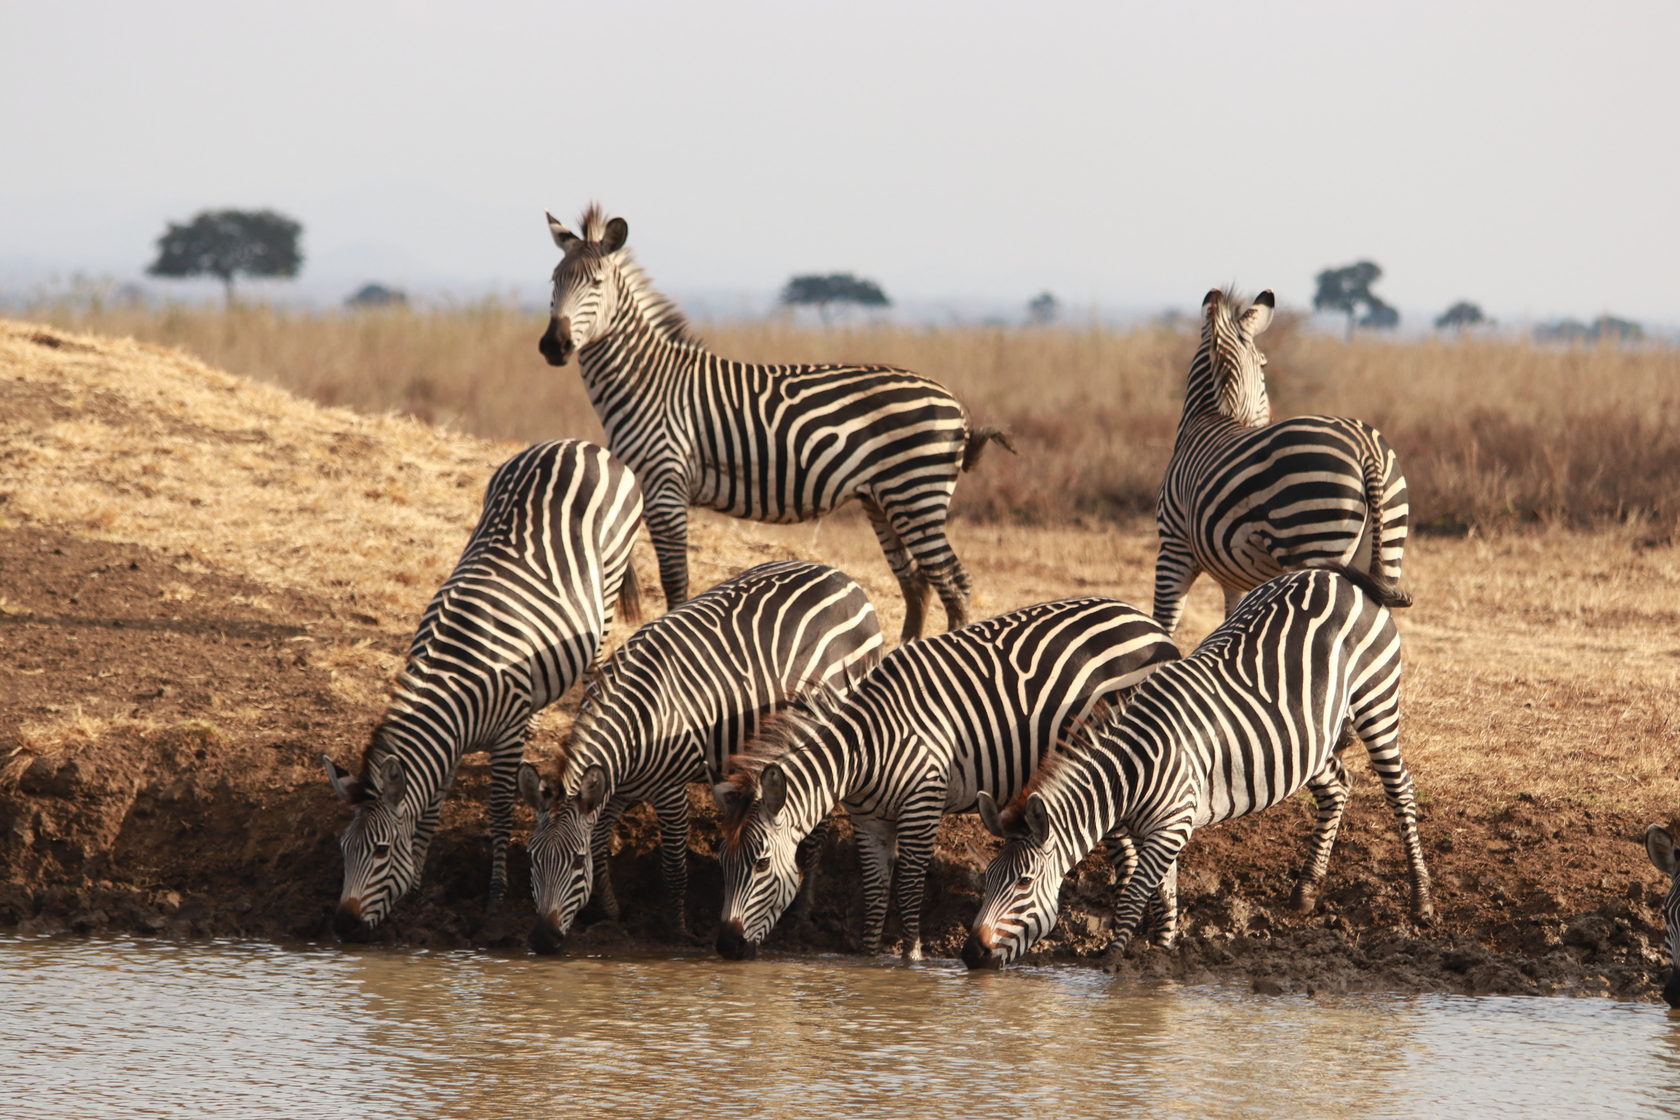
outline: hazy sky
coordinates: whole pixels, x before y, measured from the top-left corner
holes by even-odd
[[[141,3],[0,0],[0,99],[5,121],[0,197],[0,281],[10,293],[46,274],[139,275],[166,223],[208,207],[277,208],[304,223],[305,283],[332,295],[367,279],[419,290],[492,287],[540,303],[556,256],[541,217],[545,207],[570,221],[591,198],[629,220],[631,248],[661,288],[674,293],[745,293],[767,300],[795,272],[852,270],[875,279],[899,301],[992,301],[1014,308],[1045,288],[1073,307],[1193,309],[1208,286],[1234,280],[1306,304],[1318,269],[1369,257],[1386,269],[1377,291],[1406,311],[1431,314],[1462,297],[1506,318],[1616,313],[1653,322],[1676,321],[1680,183],[1678,3],[1195,3],[608,3],[526,2],[458,4],[293,0],[275,6],[196,0]]]

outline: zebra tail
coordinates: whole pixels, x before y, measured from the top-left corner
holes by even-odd
[[[980,428],[969,435],[965,445],[961,468],[964,473],[971,471],[978,462],[987,443],[996,442],[1012,454],[1019,454],[1010,439],[1007,431],[1001,427],[990,426]]]
[[[621,623],[638,624],[642,621],[642,611],[638,579],[633,565],[627,561],[617,601],[616,614]]]
[[[1398,609],[1409,607],[1413,604],[1412,596],[1387,579],[1362,569],[1333,561],[1311,561],[1301,567],[1335,572],[1356,585],[1370,598],[1387,608]]]

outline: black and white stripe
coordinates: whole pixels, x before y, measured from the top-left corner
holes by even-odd
[[[1339,751],[1356,736],[1363,741],[1397,819],[1411,872],[1413,908],[1421,920],[1433,913],[1411,779],[1399,749],[1401,645],[1389,608],[1393,594],[1364,573],[1350,570],[1308,570],[1283,575],[1249,594],[1195,652],[1155,673],[1139,687],[1125,707],[1091,719],[1046,761],[1024,793],[1006,808],[981,804],[987,826],[1008,841],[986,872],[983,902],[963,955],[970,967],[1005,964],[1054,926],[1062,877],[1105,836],[1122,827],[1137,844],[1137,868],[1124,885],[1116,911],[1115,949],[1123,949],[1148,907],[1159,907],[1158,943],[1170,944],[1176,931],[1176,859],[1194,829],[1268,808],[1306,786],[1319,806],[1310,852],[1295,886],[1293,903],[1303,911],[1314,905],[1350,789]]]
[[[610,913],[617,913],[605,859],[615,822],[629,804],[651,801],[659,822],[664,879],[679,933],[684,927],[689,822],[688,783],[699,780],[718,781],[728,754],[740,748],[766,713],[799,688],[810,685],[847,686],[877,664],[882,644],[876,613],[863,590],[844,573],[815,563],[785,561],[757,565],[641,627],[590,682],[555,785],[546,788],[528,763],[520,769],[520,791],[537,810],[537,825],[531,842],[532,890],[539,919],[531,943],[541,951],[553,950],[594,888]]]
[[[1662,991],[1663,998],[1672,1007],[1680,1010],[1680,859],[1673,833],[1659,825],[1651,824],[1646,833],[1646,847],[1653,865],[1671,880],[1662,909],[1665,923],[1665,948],[1670,964],[1667,979]]]
[[[1159,626],[1134,608],[1115,599],[1086,598],[1038,604],[901,647],[843,698],[814,695],[772,718],[716,791],[725,810],[720,855],[724,871],[724,900],[718,947],[726,956],[751,956],[797,891],[795,845],[842,803],[858,835],[865,903],[864,944],[869,953],[879,950],[891,892],[898,905],[906,959],[920,959],[920,906],[938,824],[946,813],[971,811],[982,794],[1008,799],[1026,783],[1047,748],[1098,701],[1133,685],[1178,652]]]
[[[687,598],[687,509],[695,505],[762,522],[799,522],[819,517],[851,498],[859,499],[906,597],[905,640],[921,635],[928,591],[938,591],[951,629],[964,624],[971,583],[945,535],[948,509],[959,473],[971,468],[988,440],[1009,443],[997,429],[970,430],[964,407],[937,382],[888,366],[758,365],[718,357],[693,338],[679,310],[652,290],[624,248],[628,224],[592,206],[584,214],[579,235],[549,216],[550,232],[565,255],[554,272],[551,319],[538,347],[551,365],[564,366],[576,349],[585,386],[614,453],[633,468],[644,489],[647,518],[668,606]]]
[[[1225,590],[1227,614],[1243,593],[1282,573],[1316,562],[1341,563],[1366,570],[1391,586],[1398,586],[1408,525],[1408,491],[1394,451],[1378,430],[1358,420],[1310,415],[1271,423],[1263,369],[1266,360],[1253,341],[1271,322],[1275,297],[1266,290],[1247,308],[1216,288],[1205,297],[1201,344],[1191,365],[1182,415],[1158,498],[1159,550],[1155,574],[1154,615],[1170,633],[1177,629],[1186,592],[1200,573],[1207,572]]]
[[[629,566],[632,539],[643,510],[633,474],[600,446],[574,439],[536,444],[499,466],[487,487],[481,516],[457,565],[424,612],[387,714],[366,749],[359,779],[322,755],[334,791],[356,810],[341,840],[346,872],[334,927],[347,936],[381,922],[394,902],[418,884],[444,799],[465,752],[487,750],[491,759],[492,906],[506,889],[506,856],[519,765],[531,717],[563,694],[597,658],[621,596],[628,613],[634,610],[636,584]]]

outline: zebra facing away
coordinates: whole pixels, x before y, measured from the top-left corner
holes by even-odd
[[[1190,367],[1183,410],[1157,502],[1159,543],[1154,592],[1154,616],[1170,633],[1177,629],[1187,591],[1200,572],[1208,572],[1224,589],[1227,614],[1245,592],[1282,573],[1321,560],[1359,567],[1397,589],[1408,526],[1408,491],[1394,451],[1378,430],[1359,420],[1318,416],[1298,417],[1272,423],[1263,370],[1266,360],[1254,341],[1272,320],[1276,300],[1268,289],[1247,307],[1217,288],[1204,298],[1201,344]]]
[[[846,808],[858,837],[865,906],[863,941],[867,953],[879,951],[891,893],[899,911],[905,960],[921,959],[920,920],[926,873],[940,820],[948,813],[969,811],[986,795],[1007,799],[1027,781],[1048,746],[1097,702],[1133,685],[1179,652],[1151,618],[1113,599],[1085,598],[1038,604],[900,647],[842,698],[815,692],[771,718],[715,791],[724,813],[719,851],[725,888],[717,949],[734,960],[752,956],[798,890],[795,846],[840,803]]]
[[[965,624],[972,583],[945,535],[948,509],[959,473],[973,468],[988,440],[1014,450],[999,428],[970,429],[964,408],[946,389],[926,378],[889,366],[759,365],[719,358],[694,337],[679,310],[651,287],[626,250],[627,223],[591,205],[575,234],[549,214],[549,228],[564,256],[554,271],[551,317],[538,349],[552,366],[564,366],[576,350],[584,384],[613,452],[634,470],[644,490],[647,519],[668,607],[687,598],[687,523],[689,506],[701,506],[751,520],[788,523],[811,520],[856,497],[866,512],[906,600],[903,640],[921,636],[929,591],[938,591],[950,629]]]
[[[841,688],[878,663],[882,643],[877,616],[864,591],[843,572],[818,564],[785,560],[757,566],[684,603],[640,628],[590,681],[555,784],[543,783],[530,763],[520,765],[519,789],[538,814],[529,849],[537,921],[530,943],[538,952],[553,952],[594,888],[607,912],[617,915],[606,858],[614,825],[627,805],[645,800],[653,803],[659,823],[663,874],[678,933],[684,930],[689,821],[688,782],[720,778],[725,758],[753,732],[764,714],[803,685],[825,682]]]
[[[1667,979],[1662,991],[1663,998],[1673,1008],[1680,1009],[1680,858],[1677,854],[1675,839],[1670,831],[1657,824],[1651,824],[1645,838],[1647,851],[1654,866],[1670,879],[1670,887],[1662,907],[1665,923],[1665,946],[1670,963]]]
[[[1116,909],[1115,953],[1125,948],[1147,907],[1159,907],[1156,943],[1170,946],[1177,929],[1176,869],[1179,854],[1194,829],[1264,809],[1307,787],[1318,804],[1308,860],[1297,878],[1291,905],[1304,912],[1314,905],[1350,790],[1341,754],[1347,722],[1365,746],[1397,819],[1411,873],[1413,910],[1421,922],[1433,914],[1411,780],[1399,749],[1400,640],[1388,607],[1397,603],[1390,589],[1356,569],[1308,570],[1282,575],[1251,593],[1195,651],[1144,680],[1124,708],[1099,714],[1077,729],[1006,808],[982,798],[982,820],[1007,842],[985,872],[982,903],[962,953],[968,967],[999,966],[1015,959],[1055,924],[1062,878],[1105,835],[1124,827],[1137,846],[1137,871],[1124,883]]]
[[[506,856],[519,764],[531,717],[566,691],[596,659],[613,619],[615,601],[633,616],[637,598],[629,551],[642,509],[635,478],[601,446],[573,439],[536,444],[500,465],[488,484],[480,518],[461,557],[422,615],[386,716],[375,730],[355,780],[328,755],[321,756],[334,792],[355,810],[340,842],[344,860],[343,888],[333,923],[342,938],[364,934],[384,918],[394,902],[418,885],[442,804],[465,752],[483,750],[490,754],[492,859],[489,904],[496,907],[506,890]]]

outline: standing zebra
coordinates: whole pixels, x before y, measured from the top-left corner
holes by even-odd
[[[1653,865],[1672,881],[1663,906],[1665,925],[1665,946],[1670,962],[1670,969],[1662,993],[1664,1000],[1673,1008],[1680,1009],[1680,860],[1677,856],[1675,839],[1670,831],[1656,824],[1651,824],[1646,832],[1646,847]]]
[[[864,946],[870,954],[879,951],[891,888],[899,910],[905,960],[921,959],[920,923],[925,877],[939,823],[946,813],[972,811],[980,795],[1009,799],[1026,782],[1047,748],[1098,701],[1131,686],[1178,653],[1171,641],[1150,618],[1116,599],[1085,598],[1034,605],[898,648],[844,698],[817,693],[771,718],[715,791],[725,812],[719,852],[724,872],[724,901],[717,949],[728,958],[751,957],[798,890],[795,845],[842,803],[859,839],[865,903]]]
[[[1245,592],[1287,570],[1323,560],[1362,567],[1390,586],[1398,587],[1408,523],[1408,491],[1393,450],[1378,430],[1359,420],[1309,415],[1272,423],[1263,370],[1266,360],[1253,340],[1271,323],[1275,300],[1266,290],[1247,308],[1217,288],[1205,297],[1201,344],[1190,367],[1184,405],[1172,454],[1157,497],[1159,545],[1154,591],[1154,616],[1170,633],[1177,629],[1187,591],[1200,572],[1208,572],[1224,589],[1227,614]]]
[[[563,694],[597,658],[618,601],[628,616],[636,612],[636,582],[629,565],[632,540],[643,505],[632,473],[596,444],[567,439],[533,445],[497,468],[487,488],[481,516],[457,565],[424,611],[387,715],[373,733],[357,780],[325,754],[321,756],[334,792],[355,809],[341,842],[345,880],[333,927],[342,937],[364,933],[382,920],[396,900],[417,886],[446,795],[465,752],[485,750],[491,758],[490,812],[493,854],[489,904],[496,907],[506,890],[506,853],[523,744],[533,715]]]
[[[617,913],[606,858],[614,824],[628,804],[651,800],[659,822],[664,877],[678,932],[683,931],[689,827],[688,782],[719,779],[726,757],[752,734],[764,714],[802,685],[821,681],[843,686],[878,663],[882,643],[877,616],[863,589],[841,571],[813,563],[786,561],[759,565],[682,604],[639,629],[591,681],[565,752],[558,783],[550,789],[529,763],[520,765],[519,790],[537,811],[537,825],[529,846],[533,896],[539,918],[530,942],[537,951],[552,952],[595,886],[609,913]]]
[[[564,255],[554,272],[551,318],[538,349],[552,366],[564,366],[576,349],[584,383],[614,453],[634,469],[646,495],[646,515],[668,607],[687,598],[687,509],[696,505],[757,521],[791,523],[818,518],[854,496],[862,503],[906,600],[904,641],[921,635],[929,590],[938,590],[950,629],[964,625],[972,583],[945,536],[946,519],[958,473],[973,468],[988,440],[1012,449],[1004,433],[994,428],[970,429],[963,406],[943,387],[926,378],[888,366],[758,365],[718,357],[692,336],[680,310],[654,290],[625,250],[627,223],[591,205],[576,235],[549,214],[550,233]]]
[[[1162,919],[1155,940],[1169,946],[1176,934],[1176,861],[1193,829],[1268,808],[1306,786],[1319,807],[1308,858],[1293,890],[1292,905],[1305,912],[1315,903],[1350,789],[1341,756],[1346,721],[1364,743],[1396,816],[1411,871],[1413,908],[1420,921],[1432,916],[1429,880],[1417,831],[1415,797],[1398,745],[1401,666],[1399,637],[1388,607],[1399,605],[1390,588],[1353,569],[1290,572],[1258,588],[1191,654],[1146,679],[1125,707],[1089,720],[1040,768],[1022,794],[1005,808],[981,799],[981,814],[988,828],[1008,841],[986,871],[983,901],[962,955],[969,968],[1009,963],[1055,924],[1062,878],[1103,836],[1123,827],[1137,844],[1137,870],[1124,885],[1116,910],[1115,952],[1124,948],[1154,894]]]

